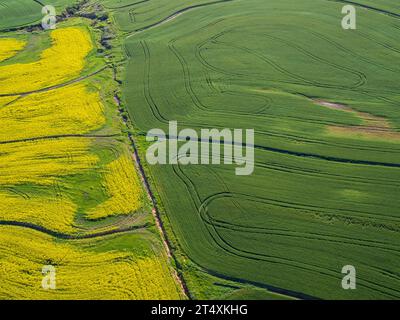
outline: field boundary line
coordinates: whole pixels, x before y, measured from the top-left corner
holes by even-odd
[[[16,143],[28,142],[30,141],[49,140],[53,139],[70,138],[111,138],[121,136],[121,134],[100,135],[90,134],[66,134],[64,135],[45,136],[39,137],[35,137],[23,139],[16,140],[0,141],[0,145]]]
[[[31,223],[15,221],[0,220],[0,226],[12,226],[26,228],[41,232],[59,239],[72,240],[89,239],[94,238],[98,238],[109,235],[116,234],[124,233],[137,230],[144,229],[151,225],[147,223],[141,225],[126,227],[117,229],[101,231],[96,233],[80,234],[82,235],[76,234],[71,234],[59,232]]]
[[[111,66],[107,65],[87,75],[76,78],[63,83],[31,91],[19,93],[7,93],[9,94],[0,93],[0,97],[25,96],[37,93],[45,92],[53,90],[67,86],[71,84],[77,83],[95,75],[101,72],[110,67]]]
[[[159,26],[174,19],[182,14],[192,10],[195,9],[218,4],[235,1],[236,0],[219,0],[217,1],[194,5],[181,9],[173,13],[159,21],[141,28],[139,28],[129,33],[125,38],[125,40],[136,34]]]
[[[161,219],[159,210],[158,210],[155,197],[151,189],[150,184],[147,178],[143,167],[141,163],[140,157],[136,146],[136,142],[132,134],[128,132],[128,136],[133,152],[131,156],[134,163],[136,169],[149,200],[151,201],[152,209],[152,214],[154,219],[162,241],[165,250],[168,258],[175,262],[175,265],[177,265],[177,260],[173,253],[170,241],[168,237],[163,223]],[[173,276],[178,283],[184,296],[190,299],[190,292],[182,275],[172,266],[170,267],[173,271]],[[120,112],[122,120],[128,129],[128,119],[121,115],[121,109],[121,102],[118,96],[114,96],[119,112]]]

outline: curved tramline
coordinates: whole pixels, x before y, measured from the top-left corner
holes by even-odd
[[[395,16],[371,10],[360,11],[358,33],[344,32],[340,29],[340,2],[320,0],[321,6],[310,0],[269,2],[259,0],[239,1],[219,3],[217,10],[205,2],[202,7],[171,19],[171,14],[166,13],[155,22],[150,11],[142,14],[142,20],[128,20],[117,9],[113,9],[114,19],[126,36],[124,45],[128,61],[123,88],[130,117],[141,133],[158,127],[167,133],[169,121],[175,121],[198,132],[204,128],[255,128],[255,172],[249,177],[235,177],[233,166],[174,165],[144,166],[153,186],[159,195],[167,224],[167,232],[177,249],[192,261],[194,268],[220,278],[253,285],[300,298],[399,298],[400,286],[396,271],[399,214],[396,193],[399,175],[398,106],[398,85],[395,79],[399,35]],[[356,292],[341,290],[342,267],[352,261],[360,272]],[[160,1],[142,2],[136,5],[132,0],[131,11],[140,14]],[[375,119],[384,119],[386,136],[376,130],[370,135]],[[195,277],[193,269],[182,266],[185,278]],[[317,101],[346,106],[348,110],[333,108]],[[197,282],[190,282],[189,290],[198,293]],[[139,143],[144,158],[146,144]],[[393,5],[388,1],[381,4],[382,8]]]
[[[400,230],[400,147],[399,72],[400,7],[395,0],[278,0],[54,0],[57,29],[42,30],[42,0],[0,1],[0,148],[0,260],[4,273],[0,287],[0,299],[266,299],[400,299],[400,277],[398,273]],[[55,267],[58,290],[41,290],[42,266]],[[356,7],[356,29],[345,29],[341,23],[345,4]],[[356,269],[356,290],[343,289],[344,266]]]

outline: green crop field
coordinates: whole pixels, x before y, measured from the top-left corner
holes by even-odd
[[[53,0],[48,2],[28,0],[0,1],[0,98],[0,299],[188,299],[267,300],[315,299],[400,299],[400,4],[398,0]],[[236,175],[237,163],[152,165],[148,160],[146,134],[153,129],[168,131],[171,121],[177,121],[179,130],[190,128],[192,136],[204,129],[253,129],[254,171],[249,175]],[[41,291],[42,265],[54,265],[60,272],[60,290]],[[57,11],[57,29],[42,30],[42,5],[53,5]],[[356,29],[342,28],[343,8],[350,5],[356,9]],[[343,289],[344,265],[356,269],[356,290]],[[243,146],[244,142],[233,136],[231,146]],[[182,159],[189,154],[186,149],[175,156]],[[169,144],[178,137],[168,135]]]
[[[129,32],[148,28],[156,25],[163,21],[167,21],[178,14],[197,8],[200,8],[216,2],[221,2],[232,1],[230,0],[183,0],[161,1],[140,1],[134,2],[130,0],[118,1],[109,0],[104,2],[105,7],[114,11],[115,20],[121,30]]]
[[[16,28],[33,24],[39,23],[44,16],[41,12],[42,5],[41,1],[25,0],[0,0],[0,31],[6,29]],[[56,12],[60,13],[67,5],[72,4],[78,2],[75,0],[52,0],[51,2],[43,4],[50,4],[56,8]]]
[[[399,256],[400,226],[399,196],[400,166],[400,113],[399,78],[400,32],[399,5],[393,1],[357,1],[357,30],[343,30],[341,25],[343,1],[285,0],[281,1],[237,0],[224,2],[212,1],[195,2],[204,5],[191,8],[193,1],[146,1],[135,4],[131,1],[105,1],[125,38],[124,45],[128,60],[124,85],[124,97],[130,116],[140,135],[153,128],[161,128],[167,131],[168,121],[177,120],[181,128],[255,128],[255,170],[253,175],[244,177],[235,176],[233,166],[178,165],[146,166],[158,194],[178,249],[199,268],[217,277],[282,292],[290,296],[347,299],[400,298]],[[357,291],[341,289],[342,267],[350,264],[357,268]],[[368,124],[368,116],[388,124],[385,129]],[[328,102],[343,105],[352,111],[327,106]],[[137,13],[137,19],[130,19],[131,13]],[[143,157],[146,144],[143,140]]]
[[[27,0],[16,0],[11,2],[6,0],[2,0],[0,3],[0,28],[3,29],[21,26],[38,21],[41,17],[40,6],[39,4],[33,1]]]

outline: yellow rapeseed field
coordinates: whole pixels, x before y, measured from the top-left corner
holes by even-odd
[[[11,221],[32,224],[55,232],[72,234],[77,231],[86,230],[88,234],[116,228],[115,224],[83,223],[83,216],[76,217],[104,191],[107,199],[85,213],[87,218],[94,220],[111,216],[134,213],[143,207],[144,192],[134,165],[127,152],[108,163],[110,154],[118,154],[115,140],[107,140],[107,151],[99,139],[86,137],[68,137],[68,135],[85,134],[101,128],[106,124],[106,113],[99,92],[89,90],[85,81],[35,93],[0,98],[0,220],[6,223]],[[84,240],[62,240],[24,226],[12,226],[0,225],[0,299],[178,299],[183,297],[172,275],[165,256],[152,250],[158,246],[146,237],[143,241],[148,246],[148,250],[141,249],[134,253],[134,245],[124,239],[118,242],[118,249],[127,243],[129,247],[116,250],[105,249],[109,241],[119,241],[121,234]],[[25,93],[58,85],[79,76],[84,68],[85,59],[93,47],[90,36],[84,28],[76,27],[58,28],[51,32],[52,46],[42,52],[39,61],[0,66],[0,94],[12,94]],[[11,56],[24,47],[25,43],[17,40],[0,39],[0,61]],[[57,290],[46,290],[41,287],[43,276],[41,272],[44,265],[55,265]],[[98,172],[102,173],[102,186],[98,179]]]
[[[175,299],[182,298],[179,289],[175,283],[165,260],[153,254],[147,257],[138,257],[133,253],[127,250],[121,251],[95,252],[80,246],[75,242],[65,243],[54,241],[52,237],[36,231],[14,227],[0,226],[0,272],[1,276],[0,299],[141,299]],[[49,264],[55,266],[56,290],[46,290],[42,288],[42,267]]]
[[[91,139],[69,138],[62,139],[52,139],[0,144],[0,220],[24,222],[32,223],[58,232],[67,233],[75,231],[74,220],[78,206],[61,194],[56,194],[54,186],[65,176],[80,173],[95,168],[99,160],[96,155],[89,153]],[[42,186],[47,186],[47,191],[55,194],[46,196],[27,193],[10,193],[9,189],[19,185],[27,184]]]
[[[5,107],[0,108],[0,141],[15,140],[28,138],[69,134],[83,134],[92,131],[101,127],[105,122],[104,108],[99,95],[97,92],[88,92],[83,84],[69,86],[58,89],[26,96]]]
[[[18,99],[18,96],[13,96],[9,97],[5,96],[7,97],[0,97],[0,108],[1,108],[5,106]]]
[[[51,230],[63,233],[73,232],[74,230],[73,224],[76,211],[76,205],[71,201],[62,197],[44,197],[26,194],[13,194],[0,191],[0,220],[7,221],[15,221],[29,223],[44,227]]]
[[[13,56],[19,51],[25,47],[26,43],[27,42],[19,40],[10,38],[0,38],[0,62],[5,60]]]
[[[88,211],[87,216],[90,219],[98,219],[113,215],[126,214],[132,213],[140,209],[142,205],[143,191],[135,168],[132,160],[125,154],[112,162],[106,167],[106,171],[104,174],[104,187],[109,197],[109,199],[102,203],[92,210]]]
[[[63,139],[51,139],[12,143],[0,144],[0,186],[9,185],[16,185],[28,183],[42,185],[50,185],[57,181],[63,176],[81,172],[94,167],[99,160],[97,156],[89,152],[91,139],[85,138],[65,138]]]
[[[59,84],[67,81],[74,77],[79,76],[84,67],[86,57],[93,47],[88,32],[81,28],[75,27],[69,27],[55,30],[51,32],[52,43],[51,47],[43,51],[39,60],[31,63],[21,63],[10,65],[0,67],[0,93],[15,93],[32,91]]]

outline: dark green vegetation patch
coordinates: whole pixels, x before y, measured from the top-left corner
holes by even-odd
[[[124,91],[131,118],[141,132],[154,128],[167,129],[168,120],[177,120],[181,128],[254,128],[256,132],[256,167],[253,176],[238,177],[231,166],[149,166],[149,170],[181,249],[194,263],[216,276],[269,289],[297,297],[340,298],[400,298],[400,280],[398,272],[400,214],[399,210],[400,148],[397,132],[400,126],[399,61],[400,19],[396,17],[399,7],[394,1],[381,1],[371,10],[371,1],[357,1],[357,30],[341,29],[342,8],[347,1],[284,0],[280,1],[251,0],[217,1],[105,1],[126,39],[124,44],[128,60]],[[343,290],[341,286],[341,268],[349,264],[357,268],[357,290]],[[376,127],[368,124],[367,116],[379,118],[382,123]],[[393,9],[392,15],[384,12]]]

